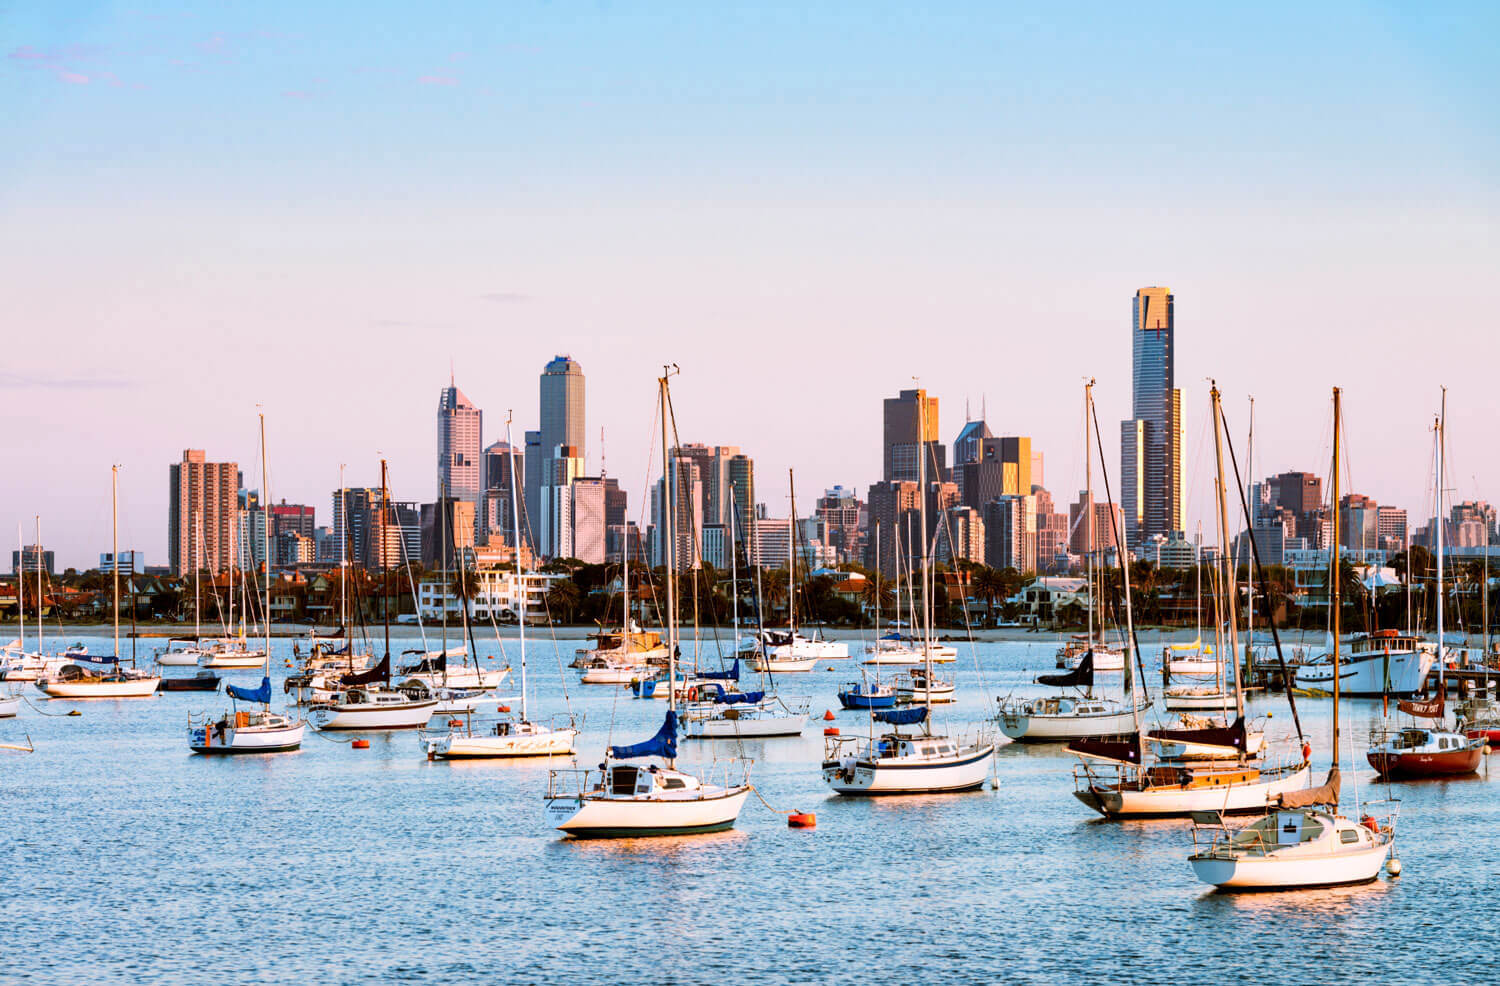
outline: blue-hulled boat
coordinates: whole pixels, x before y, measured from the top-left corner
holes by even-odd
[[[844,709],[881,709],[892,708],[896,703],[896,690],[894,686],[877,682],[857,681],[848,683],[836,694]]]

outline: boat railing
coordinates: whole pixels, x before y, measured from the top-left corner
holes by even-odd
[[[591,782],[592,775],[600,772],[586,768],[557,768],[549,770],[548,783],[545,799],[582,797],[599,787]]]
[[[731,757],[729,758],[715,758],[705,771],[703,781],[717,783],[727,788],[748,786],[750,769],[753,764],[753,758],[741,757]]]

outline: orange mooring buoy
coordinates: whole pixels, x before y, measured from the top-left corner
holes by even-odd
[[[499,705],[496,710],[501,713],[511,713],[511,708],[507,705]]]
[[[816,817],[814,813],[791,812],[788,817],[788,822],[789,828],[804,828],[809,829],[816,827]]]
[[[834,721],[836,717],[832,710],[825,710],[824,721]]]
[[[836,736],[840,734],[839,727],[826,727],[823,732],[825,736]]]
[[[356,739],[351,744],[354,749],[365,749],[369,748],[369,741],[364,739]]]

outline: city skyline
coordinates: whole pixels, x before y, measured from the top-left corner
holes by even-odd
[[[107,541],[109,464],[121,469],[121,542],[164,562],[162,466],[193,446],[241,463],[257,462],[256,404],[265,408],[276,498],[324,506],[342,461],[351,485],[376,486],[383,452],[401,496],[430,495],[432,394],[451,371],[494,424],[513,407],[518,446],[535,421],[537,368],[569,352],[591,375],[584,474],[598,473],[598,426],[639,521],[655,377],[664,362],[684,367],[674,387],[683,441],[738,444],[759,462],[761,500],[784,505],[787,466],[810,491],[879,479],[878,401],[918,385],[944,400],[942,442],[951,444],[964,400],[987,403],[994,433],[1028,435],[1048,456],[1047,483],[1061,505],[1081,483],[1077,383],[1094,375],[1108,463],[1119,463],[1117,423],[1131,416],[1126,298],[1145,284],[1173,287],[1180,330],[1175,377],[1185,403],[1189,531],[1206,497],[1201,449],[1208,376],[1219,380],[1237,436],[1246,430],[1246,395],[1257,396],[1257,473],[1325,469],[1327,393],[1346,388],[1353,485],[1380,501],[1423,510],[1429,422],[1447,383],[1456,497],[1491,498],[1500,470],[1480,453],[1500,400],[1491,382],[1500,138],[1488,40],[1500,30],[1500,10],[1458,5],[1445,16],[1352,3],[1181,12],[1098,7],[1032,21],[958,5],[939,17],[911,8],[755,6],[750,12],[538,7],[501,16],[475,5],[439,19],[413,7],[359,22],[274,2],[199,10],[38,6],[7,11],[1,260],[10,276],[0,315],[13,334],[1,380],[0,431],[9,436],[0,518],[44,516],[61,559],[90,565]],[[125,409],[147,417],[131,429],[103,427]]]

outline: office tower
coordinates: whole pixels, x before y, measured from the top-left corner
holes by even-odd
[[[1364,495],[1351,493],[1344,496],[1341,501],[1340,520],[1341,526],[1340,541],[1345,550],[1354,553],[1376,550],[1380,547],[1378,533],[1378,504],[1372,499]]]
[[[720,571],[728,571],[731,566],[730,548],[727,529],[724,525],[711,524],[703,526],[702,535],[702,558],[704,563]]]
[[[908,545],[908,528],[915,528],[919,507],[917,483],[913,482],[878,482],[869,487],[867,499],[869,518],[869,527],[866,533],[864,554],[866,567],[875,567],[877,559],[881,573],[888,578],[896,578],[901,558],[920,552],[920,540],[913,534]]]
[[[1058,568],[1056,561],[1062,556],[1064,571],[1068,550],[1069,520],[1067,515],[1056,510],[1051,493],[1039,485],[1033,484],[1031,492],[1036,501],[1037,548],[1037,565],[1039,571],[1052,571]]]
[[[36,544],[32,544],[11,552],[12,558],[12,573],[16,575],[33,574],[41,571],[48,575],[54,574],[54,552]],[[112,557],[107,553],[101,555],[101,571],[104,570],[104,558]],[[122,560],[134,554],[129,552],[121,552]]]
[[[939,410],[937,397],[927,397],[925,389],[901,391],[898,397],[884,399],[883,428],[883,480],[887,482],[918,481],[919,458],[924,448],[926,453],[926,475],[930,478],[946,478],[946,455],[939,437]]]
[[[584,462],[581,449],[568,446],[558,446],[546,463],[546,471],[541,478],[540,501],[540,512],[534,527],[537,538],[537,551],[542,558],[560,558],[573,557],[571,528],[572,506],[572,482],[583,474]]]
[[[935,557],[937,562],[952,565],[959,561],[984,563],[986,555],[986,528],[980,512],[971,507],[960,505],[948,509],[938,531]]]
[[[537,522],[541,509],[541,487],[549,456],[544,456],[541,431],[525,431],[524,436],[524,458],[522,479],[525,493],[521,506],[521,529],[526,540],[534,547],[538,544],[538,529]]]
[[[751,564],[769,569],[786,568],[792,548],[791,543],[793,529],[790,518],[769,518],[763,517],[757,519],[757,536]]]
[[[1123,510],[1118,505],[1113,508],[1114,517],[1112,523],[1110,506],[1107,502],[1095,498],[1093,502],[1094,516],[1094,549],[1103,555],[1116,550],[1115,530],[1123,527],[1125,522]],[[1089,530],[1086,509],[1088,498],[1087,491],[1080,491],[1077,501],[1069,506],[1069,548],[1074,555],[1086,555],[1091,551],[1088,539]]]
[[[823,496],[817,501],[816,512],[822,523],[824,542],[836,552],[840,560],[851,560],[858,557],[856,553],[860,548],[860,525],[861,504],[854,491],[839,485],[826,490]]]
[[[370,514],[381,497],[379,489],[346,487],[335,491],[332,495],[332,514],[333,560],[337,563],[347,562],[355,566],[363,565],[368,552]]]
[[[965,466],[980,462],[983,456],[983,442],[994,437],[985,420],[968,420],[953,444],[952,465],[953,479],[959,486],[961,499],[965,504],[972,502],[965,489]]]
[[[443,570],[454,571],[458,566],[462,557],[459,553],[471,550],[475,544],[474,504],[456,497],[446,497],[432,503],[422,504],[420,508],[420,522],[422,534],[421,563],[429,571]]]
[[[512,479],[513,461],[511,444],[500,439],[485,448],[482,460],[485,490],[507,490],[518,486],[524,488],[525,456],[524,448],[515,449],[514,460],[514,469],[522,478],[522,483],[515,483]]]
[[[284,499],[279,503],[270,506],[271,532],[273,540],[283,532],[291,531],[308,538],[313,537],[316,527],[314,506],[298,504],[288,504]]]
[[[203,449],[184,450],[181,462],[169,465],[169,520],[168,543],[169,565],[174,575],[190,574],[200,568],[216,574],[229,568],[233,537],[237,536],[239,469],[235,462],[207,463]]]
[[[421,505],[411,501],[382,500],[380,490],[373,490],[364,523],[365,549],[361,561],[366,569],[373,571],[393,569],[420,560],[422,553]]]
[[[525,475],[525,448],[512,448],[511,444],[502,440],[489,445],[484,451],[482,458],[485,491],[480,508],[479,525],[481,534],[494,537],[504,544],[512,544],[514,540],[514,520],[511,509],[512,491],[518,491],[523,495],[526,488]]]
[[[1174,297],[1166,287],[1140,288],[1133,301],[1132,348],[1132,417],[1121,425],[1121,504],[1126,521],[1127,544],[1134,549],[1155,536],[1183,530],[1184,494],[1182,460],[1184,422],[1180,390],[1175,388],[1175,350]]]
[[[450,380],[450,386],[441,390],[437,418],[437,498],[452,497],[469,503],[477,513],[484,488],[481,459],[482,435],[482,412]]]
[[[601,477],[579,477],[572,480],[570,495],[571,523],[569,556],[589,564],[602,564],[606,559],[606,535],[607,491],[606,480]]]
[[[1023,573],[1036,571],[1036,499],[1029,493],[1025,495],[1005,495],[987,502],[983,511],[983,526],[985,537],[984,561],[993,568],[1011,568]]]
[[[703,493],[697,462],[689,457],[675,457],[670,460],[672,477],[676,487],[676,495],[672,502],[672,526],[675,530],[674,555],[679,571],[697,567],[700,557],[697,533],[703,509]],[[652,492],[652,525],[656,533],[653,545],[653,565],[665,565],[667,561],[668,530],[664,511],[667,481],[665,476],[659,479]]]
[[[292,567],[316,561],[316,546],[313,538],[306,536],[295,530],[287,529],[273,536],[272,545],[274,564],[286,567]]]
[[[973,460],[955,468],[955,476],[965,504],[980,510],[988,502],[1000,496],[1011,495],[1029,495],[1035,480],[1032,474],[1032,467],[1037,457],[1033,452],[1030,438],[1022,436],[980,438],[974,448]]]
[[[330,526],[320,526],[315,528],[313,536],[315,555],[314,560],[320,564],[336,564],[340,561],[339,549],[340,545],[334,534],[334,528]]]
[[[1407,513],[1405,509],[1392,506],[1378,506],[1377,511],[1377,533],[1380,547],[1388,551],[1395,552],[1405,551],[1408,547]]]
[[[267,515],[261,504],[258,491],[241,490],[237,491],[238,509],[236,528],[237,546],[234,565],[241,570],[256,570],[267,564]]]
[[[118,555],[118,570],[124,574],[138,574],[144,571],[144,558],[141,552],[132,550],[121,550]],[[104,573],[114,573],[116,566],[116,556],[112,553],[106,552],[99,555],[99,572]],[[49,561],[47,571],[51,574],[51,566]],[[13,562],[18,553],[12,552]]]
[[[611,477],[603,477],[605,496],[605,522],[607,526],[614,527],[623,525],[627,522],[628,502],[628,492],[620,488],[618,479]]]
[[[727,466],[730,487],[729,494],[733,507],[732,538],[744,547],[747,555],[751,553],[756,542],[757,519],[755,493],[754,460],[742,453],[730,457]]]
[[[583,457],[586,444],[585,427],[585,381],[581,366],[567,355],[558,355],[546,365],[540,379],[540,436],[542,449],[547,453],[559,446],[567,446],[577,449],[577,456]]]
[[[1304,472],[1287,472],[1268,478],[1265,483],[1270,489],[1269,500],[1271,507],[1288,510],[1296,519],[1296,536],[1307,539],[1311,543],[1316,541],[1322,504],[1321,479],[1312,473]]]

